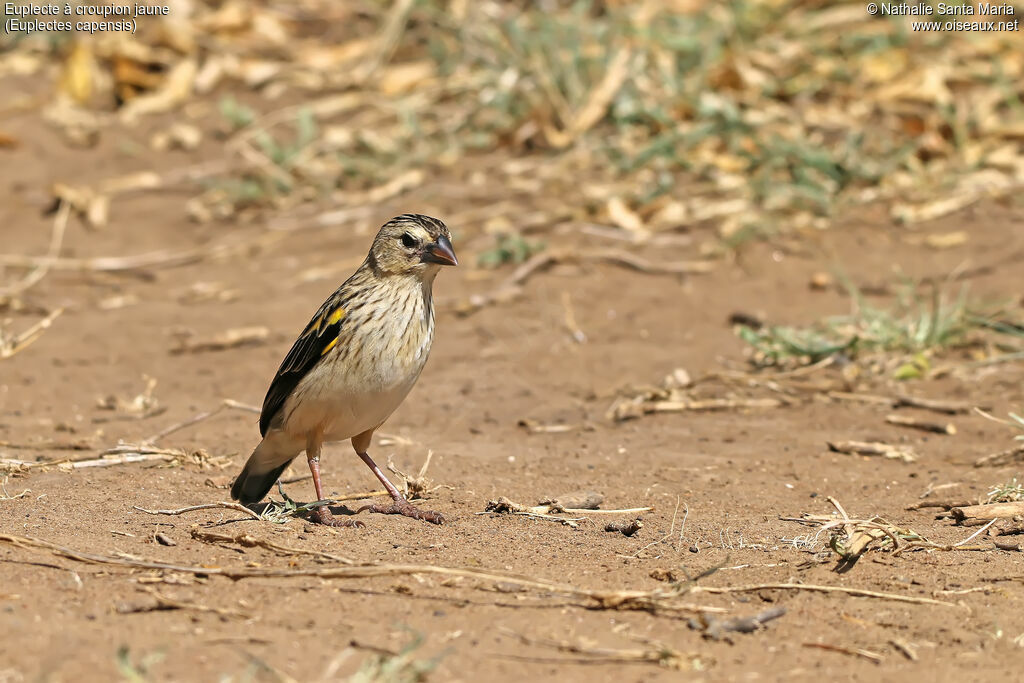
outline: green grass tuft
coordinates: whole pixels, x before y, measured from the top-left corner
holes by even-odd
[[[518,264],[523,262],[533,255],[544,250],[546,245],[541,242],[530,241],[518,234],[500,234],[495,237],[495,245],[491,248],[480,253],[477,259],[479,266],[486,268],[495,268],[505,264]]]
[[[789,364],[811,364],[842,353],[852,359],[865,354],[880,352],[906,354],[909,358],[894,371],[896,379],[910,379],[926,375],[930,365],[929,357],[932,353],[970,344],[975,335],[988,332],[1008,341],[1022,338],[1018,326],[998,320],[994,317],[975,314],[968,305],[966,287],[951,302],[935,287],[930,298],[923,299],[912,292],[890,310],[868,305],[858,291],[851,290],[854,301],[854,312],[848,315],[830,317],[805,327],[773,326],[757,329],[747,325],[737,325],[736,334],[752,348],[754,364],[762,366]]]
[[[1018,482],[1016,477],[1008,482],[994,486],[988,494],[984,504],[1011,502],[1015,502],[1024,500],[1024,484]]]
[[[420,683],[426,680],[428,674],[436,668],[442,655],[427,659],[414,658],[413,653],[424,643],[422,634],[414,632],[412,640],[397,654],[376,654],[367,658],[357,672],[347,679],[347,683]]]

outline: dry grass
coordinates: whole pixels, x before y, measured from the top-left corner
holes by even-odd
[[[729,244],[791,226],[825,225],[840,207],[889,199],[894,217],[911,222],[940,215],[987,196],[1013,191],[1024,156],[1012,143],[1022,111],[1016,93],[1024,76],[1011,33],[990,33],[970,42],[955,33],[911,32],[908,19],[873,19],[858,2],[812,8],[799,3],[742,2],[704,7],[682,2],[558,3],[544,11],[492,0],[477,2],[304,3],[303,15],[329,21],[331,34],[307,40],[288,5],[196,4],[191,17],[174,19],[175,40],[161,33],[160,19],[144,22],[135,37],[100,35],[73,42],[63,35],[6,35],[7,59],[23,73],[38,73],[55,60],[63,69],[46,116],[74,142],[186,104],[218,87],[253,95],[226,95],[220,100],[218,125],[231,166],[208,177],[192,215],[203,220],[264,205],[293,206],[325,192],[344,205],[381,201],[425,182],[424,172],[503,150],[492,173],[509,179],[502,201],[512,201],[536,182],[556,182],[581,200],[569,214],[550,205],[537,205],[539,226],[570,220],[604,223],[638,236],[711,221]],[[499,218],[461,220],[505,234],[487,262],[521,259],[532,247]],[[155,150],[220,142],[200,122],[187,122],[153,138]],[[111,192],[74,195],[95,221],[107,219],[94,202]],[[557,181],[570,168],[590,179],[582,189]]]
[[[299,16],[289,4],[194,3],[192,15],[142,21],[135,35],[9,34],[0,39],[0,72],[53,78],[51,91],[31,104],[71,145],[88,147],[122,127],[138,127],[169,111],[185,118],[151,135],[149,152],[203,148],[218,161],[103,180],[64,179],[53,188],[59,206],[47,256],[0,255],[20,275],[0,292],[8,303],[56,269],[154,268],[209,257],[213,250],[83,260],[58,257],[69,213],[97,228],[116,218],[119,195],[181,189],[193,195],[185,210],[197,222],[241,221],[323,200],[337,213],[308,220],[364,225],[366,207],[380,205],[444,176],[444,193],[472,200],[474,207],[447,217],[483,268],[529,262],[555,235],[577,244],[592,234],[636,244],[664,244],[698,228],[712,228],[714,236],[699,245],[703,256],[720,255],[753,238],[795,236],[861,204],[887,204],[892,217],[911,223],[938,217],[988,197],[1011,195],[1024,181],[1024,152],[1017,143],[1024,110],[1020,102],[1024,73],[1012,31],[963,37],[955,32],[912,31],[909,18],[872,18],[857,1],[819,6],[751,0],[706,6],[687,2],[555,2],[541,11],[528,3],[447,1],[305,2]],[[827,321],[822,329],[741,330],[762,362],[825,356],[869,347],[911,353],[956,343],[967,329],[977,327],[959,303],[924,304],[918,312],[860,311],[849,319]],[[0,356],[14,355],[51,323],[52,316],[20,335],[0,330]],[[956,248],[970,237],[962,231],[927,239],[928,248]],[[224,93],[213,110],[189,107],[216,91]],[[316,38],[303,33],[311,20],[330,28]]]

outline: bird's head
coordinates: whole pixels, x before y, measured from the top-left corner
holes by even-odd
[[[383,225],[375,238],[368,255],[372,266],[379,272],[387,274],[414,274],[425,278],[434,275],[441,265],[458,265],[447,226],[440,220],[420,214],[403,214],[392,219]]]

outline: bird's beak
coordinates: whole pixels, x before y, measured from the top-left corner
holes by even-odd
[[[428,244],[425,248],[421,258],[422,262],[454,266],[458,265],[458,263],[453,247],[449,239],[444,236],[440,236],[435,243]]]

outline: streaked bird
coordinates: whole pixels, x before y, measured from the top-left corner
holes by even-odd
[[[281,364],[266,394],[259,421],[262,438],[232,486],[231,497],[248,505],[264,498],[293,459],[305,450],[318,501],[324,500],[319,465],[322,443],[350,439],[355,452],[374,473],[392,497],[392,503],[369,505],[359,509],[388,514],[399,514],[440,524],[445,520],[440,513],[420,509],[410,504],[377,466],[367,452],[373,434],[400,405],[417,380],[430,352],[434,331],[432,284],[441,266],[458,264],[446,225],[438,219],[416,214],[403,214],[385,223],[377,234],[364,262],[323,304],[308,323]],[[350,526],[354,522],[337,520],[325,505],[313,512],[314,520],[333,526]]]

